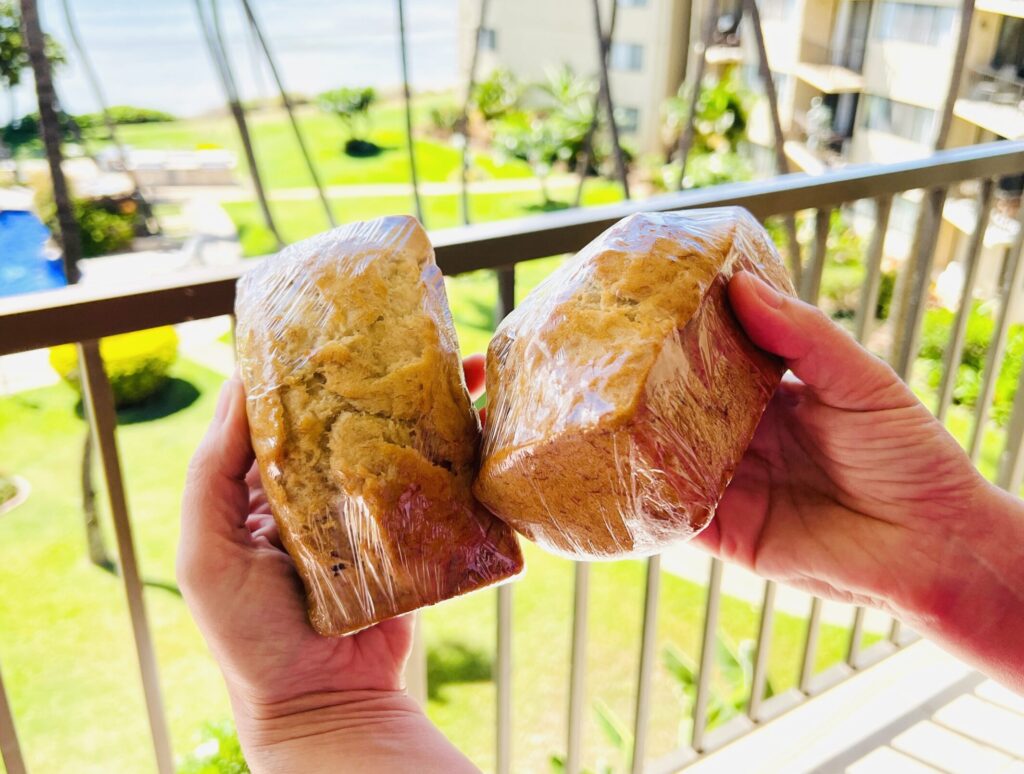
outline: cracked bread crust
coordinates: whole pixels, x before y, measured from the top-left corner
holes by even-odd
[[[470,489],[477,458],[480,425],[467,393],[443,284],[427,235],[412,217],[391,217],[347,226],[295,244],[241,278],[236,303],[238,352],[253,443],[264,484],[284,544],[304,582],[312,625],[323,635],[345,635],[390,617],[516,576],[523,567],[516,536],[473,498]]]
[[[577,559],[598,559],[651,554],[706,527],[784,371],[781,362],[754,347],[728,308],[726,281],[736,270],[749,270],[785,292],[794,293],[784,267],[764,230],[744,209],[723,208],[686,212],[633,215],[613,226],[539,285],[501,325],[492,340],[487,357],[488,417],[481,468],[473,489],[480,500],[517,531],[551,551]]]

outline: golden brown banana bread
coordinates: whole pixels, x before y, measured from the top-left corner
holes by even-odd
[[[480,426],[466,389],[443,281],[426,234],[413,217],[389,217],[339,228],[291,246],[241,278],[236,302],[238,350],[252,438],[261,475],[283,541],[305,585],[311,622],[320,634],[338,635],[356,631],[381,620],[516,576],[523,565],[515,534],[473,499],[470,489],[477,460]]]
[[[785,269],[767,234],[751,215],[738,207],[698,211],[632,215],[612,227],[546,279],[503,321],[489,347],[487,359],[488,411],[482,465],[473,489],[480,500],[522,534],[556,553],[587,559],[649,554],[706,527],[784,370],[781,362],[753,346],[728,308],[726,281],[737,269],[751,271],[787,293],[794,292]]]

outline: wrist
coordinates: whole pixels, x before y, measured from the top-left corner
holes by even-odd
[[[946,527],[930,558],[934,569],[928,589],[916,604],[904,609],[903,619],[912,627],[993,676],[1019,689],[1024,689],[1024,677],[1020,672],[1020,653],[1024,652],[1024,565],[1019,561],[1020,546],[1024,546],[1024,503],[984,480],[960,519]]]

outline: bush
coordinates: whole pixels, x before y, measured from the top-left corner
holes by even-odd
[[[0,506],[12,499],[17,495],[17,489],[12,480],[0,474]]]
[[[250,770],[244,758],[237,735],[234,729],[226,725],[208,726],[204,731],[203,740],[178,768],[178,774],[248,774]]]
[[[122,105],[117,105],[109,108],[108,113],[114,124],[120,125],[169,122],[177,120],[176,116],[163,111],[141,107]],[[85,129],[104,126],[104,119],[101,112],[76,115],[74,119],[81,129]]]
[[[458,128],[461,121],[461,111],[456,105],[445,105],[431,108],[430,113],[430,122],[434,130],[440,134],[447,136],[455,133]]]
[[[130,247],[136,232],[136,222],[139,217],[138,207],[132,199],[115,200],[111,199],[89,200],[72,197],[73,212],[80,229],[82,255],[87,258],[113,253]],[[47,179],[37,191],[35,204],[41,219],[60,242],[60,227],[51,185]]]
[[[509,70],[499,68],[492,71],[487,77],[476,84],[471,97],[471,107],[479,112],[484,121],[489,122],[503,117],[519,108],[523,91],[523,87]]]
[[[112,336],[102,339],[100,343],[100,353],[113,391],[115,404],[118,408],[140,403],[151,397],[163,388],[169,379],[168,374],[177,357],[178,336],[171,326],[157,328]],[[81,389],[76,346],[68,344],[55,347],[50,350],[50,363],[60,376],[80,393]]]

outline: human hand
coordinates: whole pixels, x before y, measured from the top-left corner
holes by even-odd
[[[767,577],[838,601],[879,606],[1000,676],[1016,673],[1018,688],[1023,680],[1018,648],[1024,641],[1024,627],[1007,625],[1008,616],[1019,622],[1024,616],[1024,578],[1007,545],[1019,545],[1024,536],[1024,518],[1019,505],[985,481],[956,442],[887,364],[870,354],[815,307],[780,294],[750,274],[739,273],[728,286],[732,308],[755,345],[782,357],[791,371],[769,404],[750,446],[707,529],[695,539],[698,545]]]
[[[183,596],[225,677],[243,747],[252,770],[336,771],[340,754],[351,763],[360,759],[370,771],[405,771],[425,750],[438,759],[416,770],[475,770],[435,730],[416,703],[404,693],[403,670],[412,644],[412,616],[391,619],[347,637],[321,638],[308,622],[303,587],[290,557],[282,548],[253,457],[241,384],[237,377],[224,384],[214,418],[191,463],[184,494],[177,573]],[[412,749],[397,759],[394,753]]]

